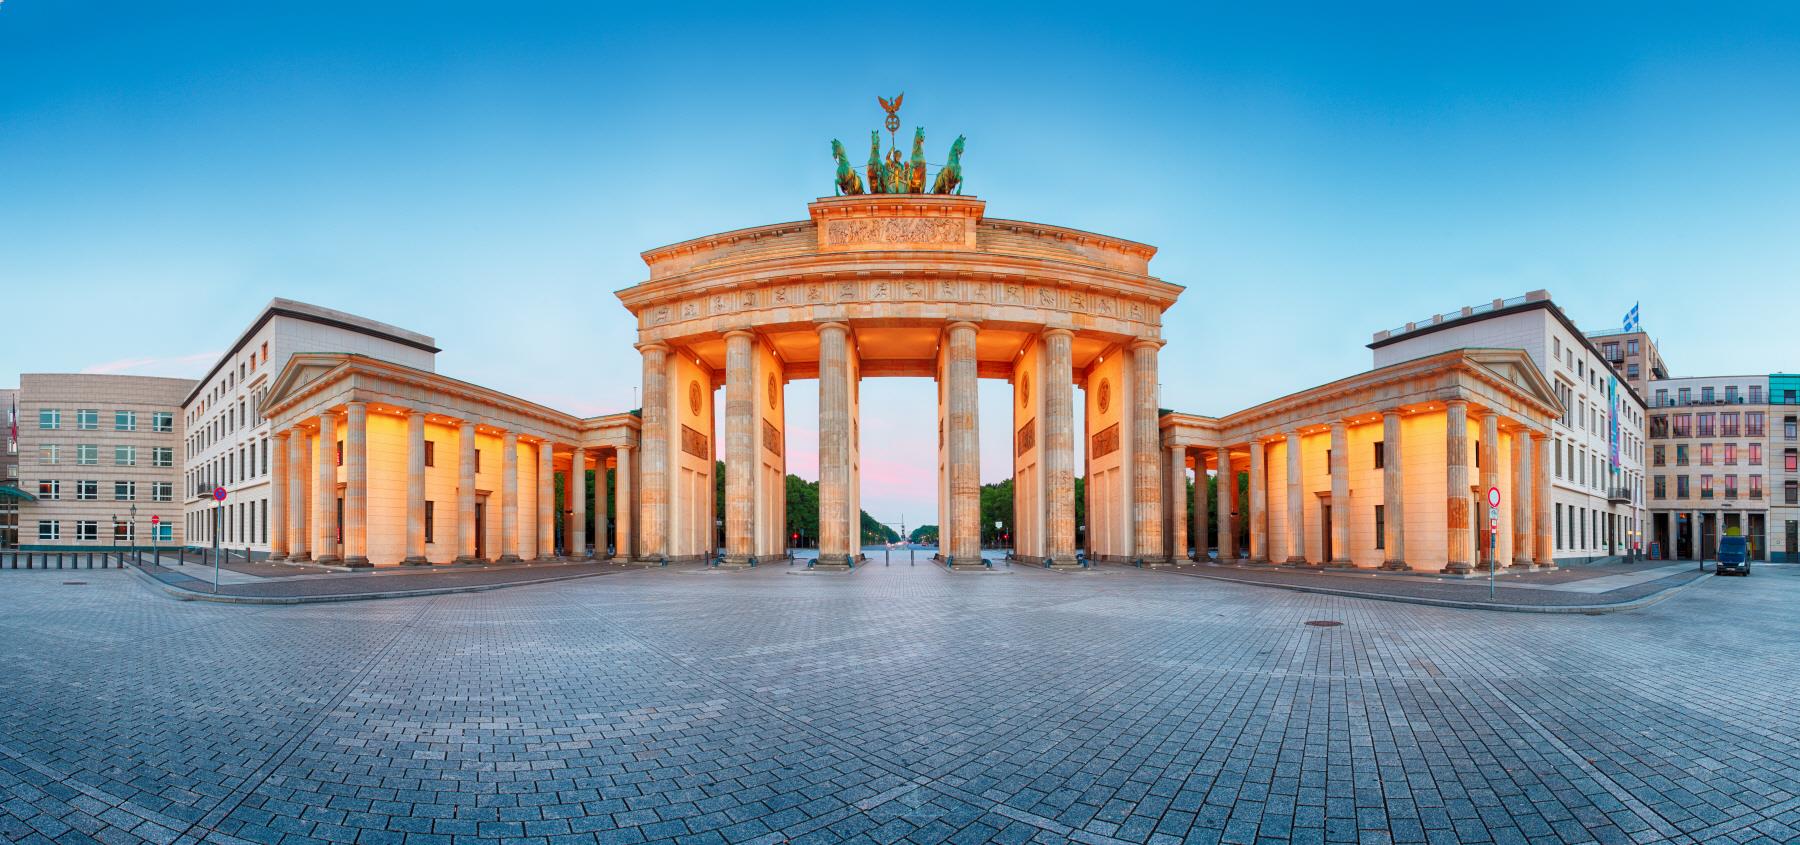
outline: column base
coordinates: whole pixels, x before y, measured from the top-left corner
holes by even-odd
[[[1064,557],[1048,557],[1043,562],[1045,568],[1061,571],[1078,571],[1084,568],[1080,560],[1072,556]]]
[[[1356,568],[1354,563],[1347,559],[1339,559],[1337,560],[1331,560],[1321,565],[1325,568],[1338,569],[1351,569]]]
[[[427,566],[431,565],[429,560],[422,556],[408,556],[401,561],[401,565],[408,566]]]
[[[1411,571],[1412,567],[1404,560],[1386,560],[1379,568],[1384,571]]]
[[[1307,567],[1309,563],[1306,558],[1299,556],[1290,556],[1283,561],[1283,566],[1294,567]]]
[[[305,552],[301,552],[299,553],[291,554],[286,558],[287,562],[294,563],[309,562],[309,555]]]
[[[757,565],[757,558],[753,555],[726,555],[721,558],[717,568],[726,569],[747,569]]]
[[[342,565],[352,568],[371,568],[373,565],[365,556],[351,556],[346,558],[342,561]]]
[[[517,554],[505,554],[494,561],[497,564],[520,564],[524,562]]]
[[[323,565],[335,565],[341,561],[336,555],[326,554],[320,554],[315,560],[316,563]]]
[[[1449,562],[1441,571],[1442,573],[1456,575],[1470,574],[1473,570],[1472,565],[1467,562]]]
[[[1533,566],[1532,562],[1528,560],[1516,560],[1506,568],[1515,571],[1525,571],[1530,570]]]
[[[821,554],[808,568],[826,571],[848,571],[854,568],[855,560],[853,556],[846,554],[835,554],[829,555]]]
[[[1137,564],[1143,568],[1167,568],[1175,565],[1175,560],[1167,557],[1143,557],[1137,559]]]
[[[984,570],[990,568],[989,564],[978,555],[972,556],[965,556],[960,559],[956,556],[952,555],[943,558],[947,569],[954,571],[967,571]]]
[[[1549,571],[1558,569],[1558,567],[1554,561],[1536,561],[1533,565],[1536,570]]]
[[[484,564],[488,562],[485,559],[468,556],[459,556],[452,560],[452,565],[469,565]]]
[[[271,562],[279,562],[287,560],[287,554],[280,552],[274,552],[266,559]]]

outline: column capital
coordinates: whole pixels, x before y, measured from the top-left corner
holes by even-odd
[[[1140,338],[1134,339],[1128,347],[1134,350],[1147,347],[1154,349],[1159,349],[1168,342],[1159,338]]]
[[[1497,422],[1500,415],[1497,411],[1490,407],[1483,407],[1480,411],[1478,415],[1480,419],[1485,420],[1492,418]]]
[[[1446,407],[1454,407],[1459,406],[1466,410],[1469,403],[1467,399],[1457,398],[1446,400]]]
[[[344,402],[346,411],[353,408],[362,409],[366,411],[367,402],[358,400],[351,400]]]
[[[960,327],[966,327],[972,330],[979,331],[980,327],[978,323],[966,320],[957,320],[949,322],[945,326],[945,330],[947,331],[956,329]]]
[[[1068,337],[1072,338],[1074,333],[1071,329],[1062,327],[1047,327],[1040,332],[1040,336],[1045,338],[1059,336]]]
[[[671,346],[667,343],[663,341],[646,341],[635,344],[633,346],[642,353],[657,352],[667,353],[671,350]]]
[[[848,323],[841,320],[825,320],[815,323],[815,332],[822,332],[829,328],[835,328],[848,333],[850,328]]]
[[[631,444],[627,443],[623,443],[612,447],[616,453],[629,453],[636,448]]]
[[[293,429],[278,429],[271,433],[273,437],[278,441],[287,439],[293,431]]]
[[[410,409],[406,409],[406,416],[410,419],[415,417],[422,418],[426,416],[426,412],[420,410],[408,408]]]
[[[1401,417],[1403,413],[1403,410],[1398,408],[1385,408],[1380,412],[1384,419]]]
[[[723,336],[728,339],[738,336],[742,336],[754,339],[756,334],[748,328],[734,328],[724,332]]]

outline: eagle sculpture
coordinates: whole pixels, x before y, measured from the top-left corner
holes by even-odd
[[[904,95],[903,92],[894,98],[891,102],[887,99],[878,95],[878,101],[882,108],[890,114],[896,113],[901,107]]]

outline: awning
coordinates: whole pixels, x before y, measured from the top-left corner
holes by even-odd
[[[9,485],[0,484],[0,499],[14,499],[32,502],[38,501],[34,496],[16,487]]]

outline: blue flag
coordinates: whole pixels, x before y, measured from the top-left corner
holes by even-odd
[[[1634,303],[1633,307],[1625,314],[1622,330],[1628,332],[1641,327],[1641,323],[1639,319],[1639,303]]]

